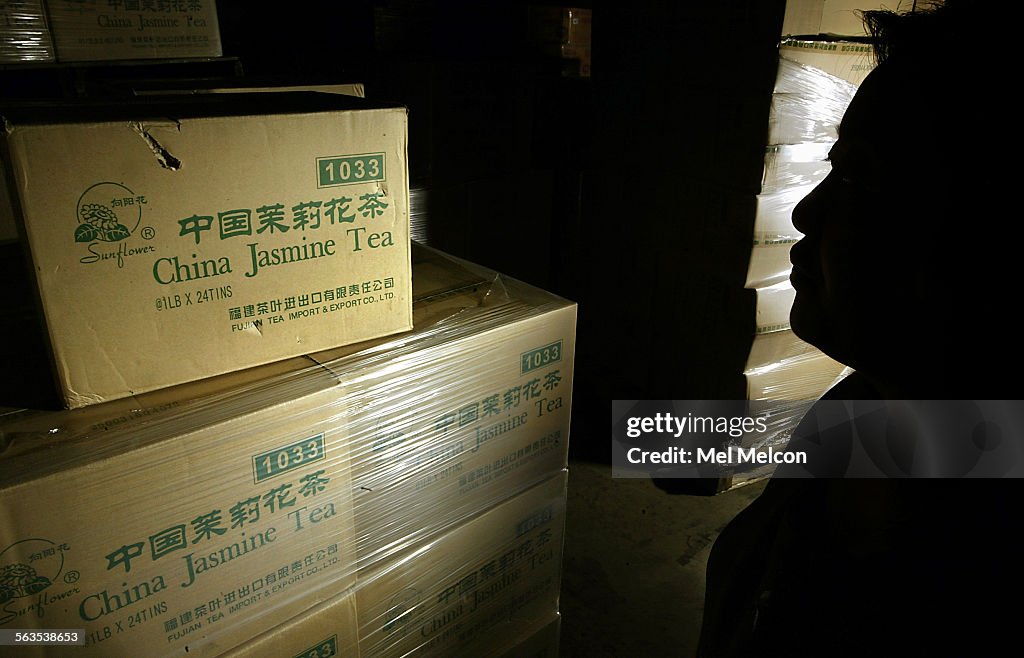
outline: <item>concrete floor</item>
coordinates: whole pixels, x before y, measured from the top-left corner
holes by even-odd
[[[560,608],[562,613],[561,656],[573,658],[694,656],[703,612],[704,572],[711,546],[723,526],[762,492],[765,482],[740,487],[715,496],[668,494],[648,480],[612,478],[610,465],[570,460],[566,540]]]

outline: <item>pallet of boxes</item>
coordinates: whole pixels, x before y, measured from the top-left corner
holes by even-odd
[[[574,303],[409,241],[406,110],[333,94],[283,93],[159,97],[115,105],[4,106],[3,169],[18,239],[3,246],[9,275],[5,347],[6,387],[0,421],[0,637],[17,656],[292,656],[555,655],[576,315]],[[20,399],[37,391],[53,392],[49,404]],[[29,354],[34,343],[46,349],[37,361]]]
[[[0,5],[0,65],[50,63],[55,61],[54,45],[45,10],[42,0],[4,0]]]

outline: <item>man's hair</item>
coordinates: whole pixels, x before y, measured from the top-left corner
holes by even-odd
[[[873,48],[877,63],[880,64],[894,57],[901,59],[905,57],[927,57],[943,49],[950,49],[955,40],[978,36],[973,29],[979,22],[978,0],[974,0],[975,10],[970,10],[971,0],[947,0],[923,3],[915,2],[909,11],[871,10],[862,12],[862,17]]]

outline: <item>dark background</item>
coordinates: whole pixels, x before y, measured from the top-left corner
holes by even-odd
[[[364,82],[368,98],[404,103],[409,111],[411,186],[428,190],[429,243],[580,302],[572,448],[576,458],[607,459],[607,420],[612,399],[745,399],[742,371],[754,330],[754,298],[743,286],[750,250],[756,194],[759,190],[784,0],[733,0],[699,3],[574,3],[593,10],[591,77],[564,76],[565,62],[546,49],[531,21],[531,3],[507,0],[483,2],[304,2],[287,11],[253,11],[245,2],[219,2],[224,55],[239,56],[247,76]]]

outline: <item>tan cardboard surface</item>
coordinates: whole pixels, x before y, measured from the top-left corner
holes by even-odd
[[[7,140],[18,198],[54,356],[56,372],[67,407],[77,407],[406,330],[411,326],[405,109],[397,108],[145,121],[9,125]]]
[[[819,69],[792,60],[785,56],[781,56],[771,101],[771,109],[769,114],[768,145],[786,145],[834,142],[837,138],[839,125],[849,103],[856,91],[855,85]]]
[[[358,632],[354,593],[349,591],[306,611],[287,622],[223,655],[222,658],[359,658]]]
[[[460,526],[440,538],[407,552],[370,575],[360,576],[356,592],[360,632],[360,648],[363,656],[402,656],[414,651],[419,655],[488,655],[497,653],[557,612],[564,524],[566,476],[564,472]]]
[[[318,391],[273,403],[274,395],[247,395],[191,412],[177,422],[162,418],[129,428],[4,455],[0,463],[0,510],[0,628],[84,629],[89,645],[73,649],[80,656],[213,656],[274,627],[284,620],[351,586],[354,578],[354,549],[347,437],[333,422],[339,393],[323,375]],[[68,647],[53,647],[24,655],[67,656]]]
[[[273,92],[311,91],[338,94],[365,98],[365,85],[361,83],[344,83],[336,84],[264,86],[212,87],[191,87],[187,89],[159,87],[137,87],[132,90],[136,95],[143,96],[170,95],[174,94],[187,93],[199,94]]]
[[[744,373],[747,380],[749,400],[772,400],[791,401],[816,400],[846,375],[846,367],[816,350],[803,356],[774,363],[769,367],[749,368]],[[772,335],[754,337],[755,341]]]
[[[780,56],[799,63],[816,68],[852,84],[858,86],[875,66],[874,56],[870,44],[836,41],[787,40],[780,47]]]
[[[756,289],[757,302],[756,311],[756,333],[760,334],[786,330],[790,328],[789,316],[795,296],[795,291],[787,277],[780,282],[773,285]]]
[[[372,369],[342,376],[347,394],[358,399],[348,426],[351,442],[360,569],[371,567],[400,548],[420,541],[450,524],[457,523],[560,471],[566,467],[570,424],[576,313],[576,306],[551,297],[552,308],[522,307],[513,315],[508,305],[474,309],[475,318],[457,318],[464,327],[479,324],[481,329],[427,349],[400,354]]]
[[[755,337],[745,366],[746,370],[768,367],[784,361],[790,361],[819,353],[818,349],[798,338],[792,330],[786,330],[763,334]]]
[[[910,9],[900,3],[895,3],[860,0],[788,0],[786,6],[782,35],[796,35],[825,34],[864,37],[866,33],[860,11],[879,9],[904,10]]]
[[[365,85],[360,83],[344,84],[302,85],[275,87],[217,87],[206,90],[200,90],[200,93],[233,93],[266,92],[309,91],[339,94],[365,98]]]
[[[256,390],[284,385],[295,395],[320,385],[317,379],[307,382],[306,372],[323,370],[311,356],[303,356],[277,361],[247,369],[78,409],[63,411],[42,410],[36,405],[26,409],[1,399],[12,410],[0,423],[0,440],[9,442],[12,436],[25,435],[30,442],[49,441],[60,442],[71,436],[78,436],[147,421],[157,416],[172,414],[184,416],[211,405],[221,398],[238,394],[239,389]],[[468,270],[443,254],[414,245],[414,309],[415,331],[402,334],[392,339],[375,339],[329,351],[332,358],[380,349],[380,345],[391,345],[394,341],[407,342],[430,332],[435,325],[447,319],[453,322],[468,309],[478,307],[491,296],[493,272],[489,275]],[[20,372],[21,383],[42,374]],[[5,454],[10,455],[13,446],[7,445]]]
[[[22,410],[5,414],[0,422],[0,477],[15,500],[30,500],[23,492],[54,481],[65,492],[77,484],[60,485],[71,471],[104,483],[114,473],[132,475],[119,485],[142,495],[142,511],[125,510],[136,525],[147,515],[178,516],[187,530],[200,515],[241,502],[236,496],[191,494],[191,505],[211,508],[177,513],[181,502],[147,483],[157,481],[169,491],[187,490],[195,469],[173,470],[163,464],[210,464],[200,457],[176,458],[194,448],[201,454],[216,453],[224,486],[240,492],[255,488],[251,460],[246,462],[248,484],[230,484],[234,460],[224,438],[215,438],[211,427],[223,428],[237,439],[252,426],[256,435],[246,436],[246,449],[255,454],[262,436],[295,419],[296,414],[261,412],[271,405],[292,401],[311,417],[322,415],[326,436],[344,435],[346,448],[371,451],[360,470],[367,482],[388,484],[388,474],[403,474],[372,495],[354,481],[343,488],[361,493],[362,518],[376,508],[384,516],[366,520],[358,533],[349,525],[362,547],[391,545],[390,552],[369,552],[380,561],[393,560],[397,548],[430,536],[481,511],[564,466],[571,383],[575,304],[430,249],[416,249],[416,331],[387,339],[379,339],[308,357],[299,357],[172,388],[71,411],[49,412]],[[482,424],[484,396],[520,387],[520,404],[531,409],[524,423],[499,434],[488,434],[477,451],[467,440],[501,420]],[[80,542],[68,543],[76,556],[90,553],[94,571],[103,571],[113,550],[147,541],[166,527],[155,522],[114,546],[84,548]],[[374,416],[388,388],[394,398],[412,403],[419,397],[430,398],[427,417],[410,408],[410,415]],[[274,627],[302,608],[337,592],[347,581],[341,579],[286,609],[274,605]],[[549,402],[560,392],[563,406],[549,404],[521,390],[536,377],[549,385],[540,387]],[[465,443],[464,453],[432,450],[429,440],[437,435]],[[23,515],[11,518],[6,531],[45,537]],[[377,456],[371,444],[350,438],[361,431],[364,439],[399,441],[384,450],[395,462]],[[563,340],[560,358],[516,346],[545,347],[558,338]],[[535,367],[522,374],[523,354],[535,355]],[[170,427],[182,440],[156,444]],[[187,563],[169,554],[160,560],[186,570]],[[408,430],[407,441],[392,435],[391,424]],[[116,638],[116,624],[89,624],[103,634],[108,625]],[[110,533],[115,521],[103,518],[100,533]],[[89,519],[92,507],[64,518]],[[563,435],[558,441],[548,438],[548,423]],[[168,592],[181,582],[164,577]],[[448,418],[456,412],[454,426],[436,420]],[[396,447],[404,442],[408,450],[395,454]],[[518,415],[512,407],[501,418]],[[392,533],[380,540],[372,532]],[[505,463],[495,470],[492,460]]]
[[[199,424],[215,411],[227,419],[233,409],[218,406],[222,401],[244,396],[252,406],[263,400],[295,399],[335,384],[345,373],[340,371],[331,375],[310,356],[302,356],[163,389],[73,410],[54,411],[10,405],[0,420],[0,443],[4,459],[45,446],[61,446],[61,454],[69,454],[70,448],[62,447],[73,439],[101,436],[114,430],[143,427],[154,422]],[[410,350],[429,349],[429,345],[411,345],[425,337],[439,336],[462,323],[462,315],[489,299],[495,286],[486,275],[466,269],[446,255],[424,248],[416,248],[415,330],[390,339],[376,339],[327,352],[335,360],[344,355],[351,357],[350,365],[377,361],[397,344],[410,344]],[[24,378],[33,373],[19,373]]]
[[[790,251],[796,240],[775,235],[759,236],[755,234],[755,244],[752,250],[745,283],[745,287],[755,289],[771,286],[787,281],[792,268],[790,257]]]
[[[58,61],[65,62],[162,58],[205,58],[222,56],[222,52],[215,0],[198,0],[190,2],[110,2],[106,0],[48,0],[49,17]]]

